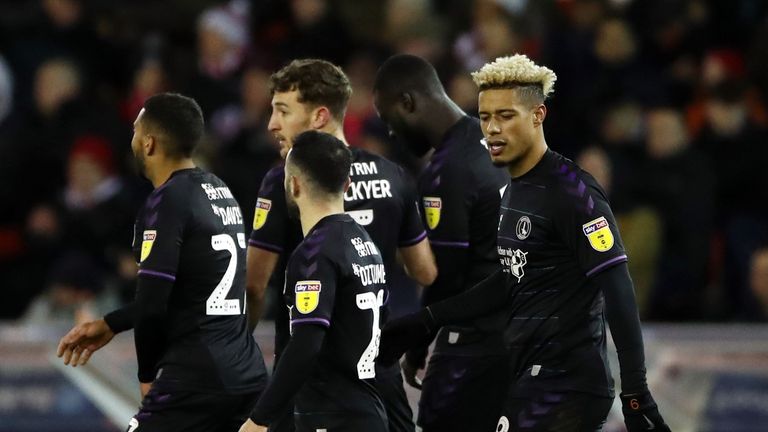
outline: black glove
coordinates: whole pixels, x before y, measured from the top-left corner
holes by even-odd
[[[622,402],[622,410],[628,432],[648,431],[661,432],[670,432],[670,429],[663,419],[659,412],[656,404],[649,391],[646,389],[641,392],[629,394],[621,394],[620,398]]]
[[[382,365],[386,366],[394,364],[409,349],[413,347],[429,343],[433,331],[437,326],[428,307],[420,311],[391,321],[386,324],[382,331],[379,348],[378,360]]]

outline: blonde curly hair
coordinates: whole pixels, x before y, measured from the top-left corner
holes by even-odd
[[[479,70],[471,74],[474,81],[481,90],[496,88],[510,88],[515,86],[536,84],[540,85],[545,99],[554,92],[554,84],[557,79],[556,74],[549,68],[537,65],[525,55],[517,54],[510,56],[500,57],[492,62],[486,64]]]

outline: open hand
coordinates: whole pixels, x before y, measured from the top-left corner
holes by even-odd
[[[85,365],[89,360],[93,353],[105,345],[114,337],[114,333],[109,327],[103,319],[83,323],[75,326],[60,340],[57,351],[57,357],[62,358],[65,365],[71,365],[74,367]]]

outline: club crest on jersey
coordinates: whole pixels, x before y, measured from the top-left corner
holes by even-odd
[[[307,280],[303,281],[298,281],[295,286],[295,306],[298,311],[303,314],[307,314],[310,313],[316,309],[319,303],[319,299],[321,290],[321,281],[315,280]]]
[[[518,221],[516,225],[516,235],[519,240],[525,240],[530,234],[532,228],[532,224],[530,218],[526,216],[522,216]]]
[[[151,252],[152,247],[157,235],[156,230],[145,230],[143,233],[143,238],[141,246],[140,261],[141,262],[145,261],[149,256]]]
[[[253,229],[257,230],[263,227],[267,219],[269,211],[270,211],[272,204],[271,200],[262,198],[258,198],[257,200],[253,223]]]
[[[424,213],[425,215],[427,225],[429,229],[434,230],[438,225],[440,221],[440,216],[441,212],[442,204],[441,198],[437,197],[424,197],[423,200]]]
[[[592,248],[599,252],[605,252],[611,249],[614,244],[614,237],[610,229],[609,224],[605,217],[600,217],[583,225],[583,230],[584,234],[588,239]]]

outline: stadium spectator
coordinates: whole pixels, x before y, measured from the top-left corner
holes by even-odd
[[[754,304],[753,310],[750,318],[763,321],[768,320],[768,248],[763,247],[755,251],[750,260],[750,285],[752,294],[757,301]]]
[[[675,321],[700,318],[702,292],[707,282],[706,271],[710,247],[710,235],[713,225],[713,179],[711,166],[701,153],[691,147],[682,112],[671,107],[655,107],[648,112],[646,121],[647,135],[646,142],[647,162],[641,172],[642,190],[638,191],[642,200],[650,205],[661,217],[663,224],[660,255],[658,259],[656,279],[651,300],[650,318]]]

